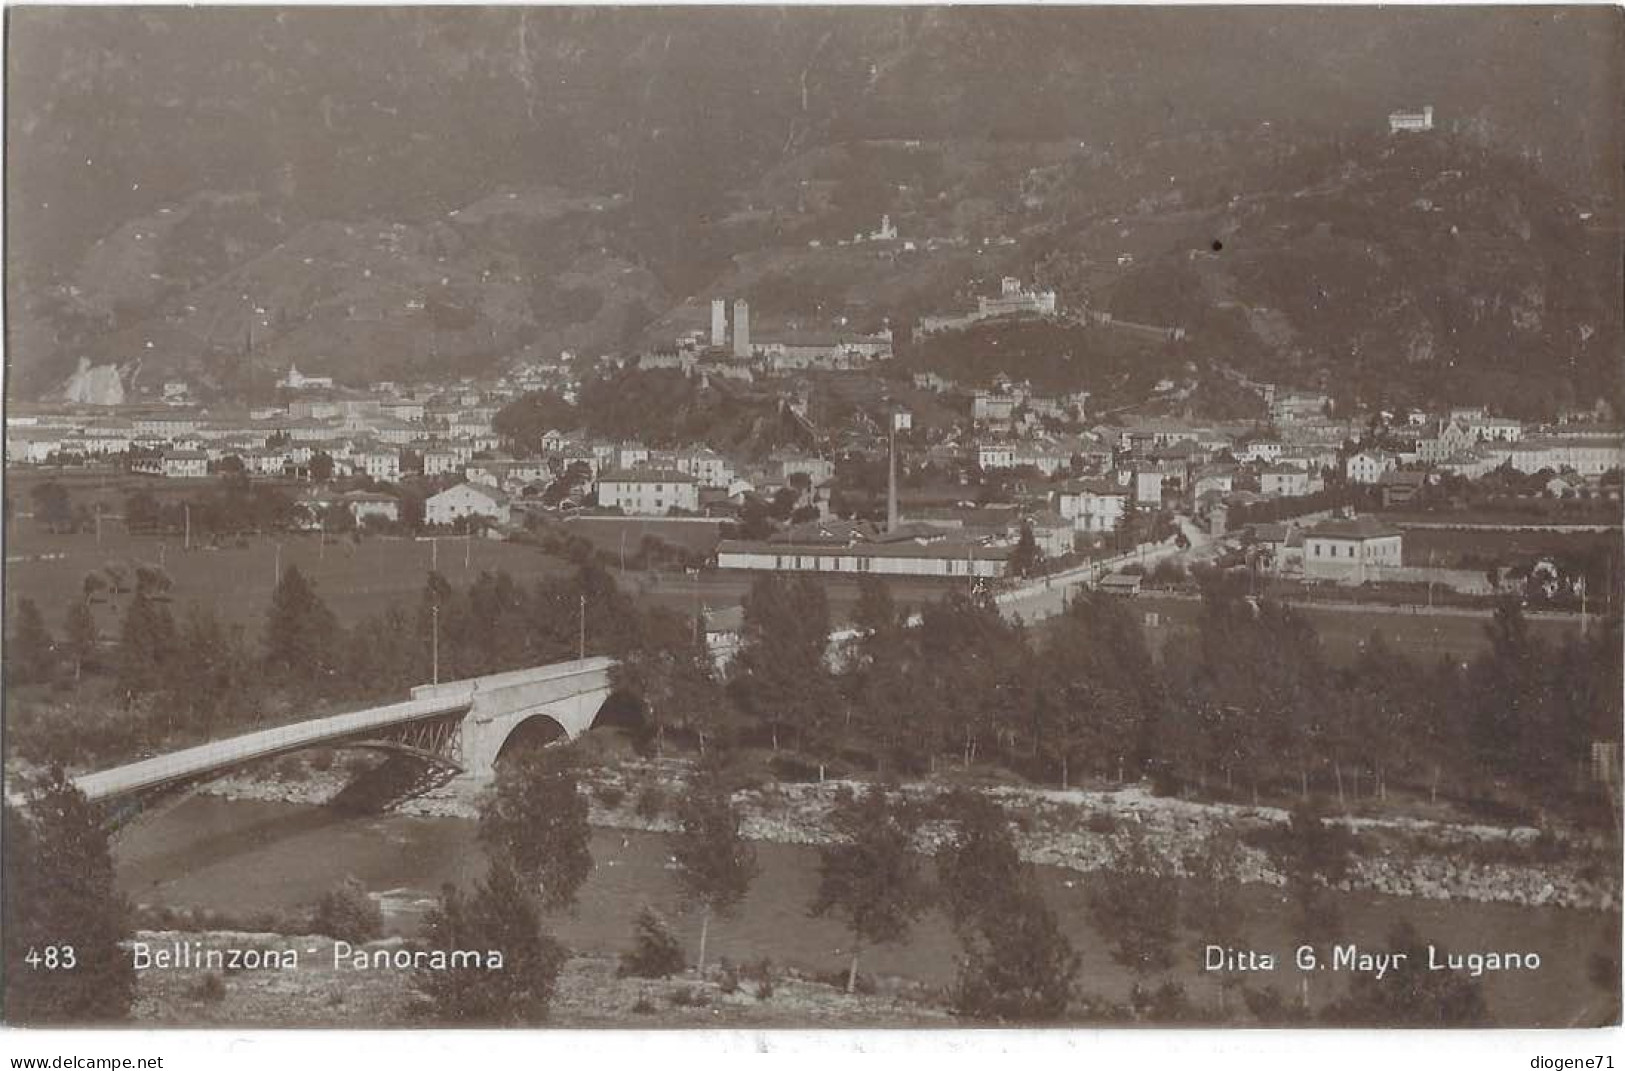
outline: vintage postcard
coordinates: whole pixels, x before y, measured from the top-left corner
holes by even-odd
[[[770,1029],[1600,1027],[1621,1021],[1622,422],[1625,418],[1620,8],[725,7],[9,7],[5,34],[4,1021],[20,1052],[41,1027]]]

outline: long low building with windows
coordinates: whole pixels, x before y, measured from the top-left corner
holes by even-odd
[[[830,544],[727,540],[718,545],[717,562],[718,568],[762,571],[943,577],[948,578],[993,578],[1005,576],[1015,548],[954,541]]]

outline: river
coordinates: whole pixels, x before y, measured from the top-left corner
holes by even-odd
[[[134,825],[117,838],[115,851],[121,885],[135,902],[246,913],[300,908],[349,876],[380,896],[388,930],[413,934],[443,882],[468,884],[484,872],[484,858],[470,821],[389,815],[349,817],[324,808],[199,796]],[[1393,923],[1407,917],[1424,937],[1454,951],[1491,950],[1537,952],[1540,970],[1484,976],[1492,1016],[1499,1025],[1558,1026],[1597,1016],[1603,996],[1587,978],[1587,960],[1594,950],[1618,944],[1604,914],[1558,908],[1402,899],[1365,894],[1338,894],[1346,939],[1382,949]],[[757,843],[759,874],[735,917],[712,924],[709,956],[742,961],[768,956],[781,965],[831,971],[843,966],[849,939],[840,923],[806,916],[818,876],[818,851],[809,846]],[[629,945],[633,919],[646,903],[668,914],[694,956],[698,925],[679,908],[665,836],[595,828],[591,847],[596,865],[573,913],[549,920],[554,930],[572,949],[611,954]],[[1083,957],[1082,992],[1123,1000],[1131,979],[1087,920],[1086,874],[1042,867],[1042,888]],[[933,911],[918,922],[905,943],[865,950],[863,971],[944,985],[951,982],[960,945],[944,920]],[[1292,995],[1299,984],[1290,956],[1298,943],[1283,892],[1259,885],[1242,888],[1247,947],[1281,957],[1281,970],[1246,977]],[[1198,1000],[1217,991],[1215,974],[1204,974],[1195,937],[1180,949],[1176,976]],[[1318,1003],[1343,989],[1340,975],[1318,974],[1313,994]]]

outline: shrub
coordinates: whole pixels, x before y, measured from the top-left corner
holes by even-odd
[[[334,763],[333,751],[323,748],[312,753],[309,760],[310,768],[320,772],[325,772],[331,769]]]
[[[639,914],[634,924],[634,946],[621,954],[618,974],[623,977],[663,978],[682,971],[686,965],[681,947],[660,915],[646,906]]]
[[[838,989],[844,992],[847,988],[848,971],[842,967],[833,970],[818,972],[812,979],[818,983]],[[865,995],[873,995],[876,991],[876,984],[873,977],[860,972],[856,977],[853,992]]]
[[[357,944],[376,939],[383,933],[383,919],[380,905],[370,897],[360,883],[352,879],[348,879],[324,895],[316,904],[312,926],[323,935]]]
[[[742,973],[754,982],[756,989],[756,996],[758,1000],[770,999],[774,992],[774,970],[772,960],[766,956],[754,963],[744,968]]]
[[[288,755],[278,761],[275,767],[275,774],[278,780],[290,782],[301,782],[306,779],[307,773],[304,763],[298,756]]]
[[[741,974],[739,969],[724,959],[719,967],[720,973],[719,989],[725,995],[731,995],[739,991]]]
[[[656,1010],[656,1006],[650,998],[647,992],[641,992],[637,1000],[632,1006],[631,1011],[636,1014],[654,1014]]]
[[[711,1002],[709,994],[703,989],[699,987],[686,987],[672,992],[668,999],[673,1006],[680,1007],[707,1007]]]
[[[620,785],[598,785],[594,790],[594,794],[600,804],[607,808],[618,808],[625,799],[626,792]]]

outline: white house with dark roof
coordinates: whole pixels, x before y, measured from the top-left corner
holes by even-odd
[[[511,515],[508,497],[495,489],[467,483],[462,483],[429,498],[425,503],[425,522],[432,525],[453,525],[470,517],[483,517],[500,524],[508,523]]]
[[[666,516],[673,507],[695,513],[698,509],[698,481],[690,474],[668,469],[636,469],[632,470],[612,470],[601,473],[597,479],[597,494],[599,507],[620,509],[627,515]]]
[[[1402,531],[1368,516],[1350,519],[1332,519],[1313,526],[1304,533],[1303,569],[1306,576],[1355,583],[1380,579],[1383,571],[1402,567]]]
[[[208,474],[208,456],[200,451],[180,450],[166,453],[162,460],[162,471],[166,478],[205,478]]]
[[[1345,475],[1348,482],[1362,484],[1376,484],[1384,473],[1397,468],[1398,458],[1393,454],[1380,450],[1362,450],[1350,456],[1345,463]]]
[[[1075,531],[1090,532],[1111,532],[1118,528],[1126,512],[1131,493],[1129,488],[1108,479],[1067,482],[1057,490],[1055,503],[1060,516],[1070,521]]]

